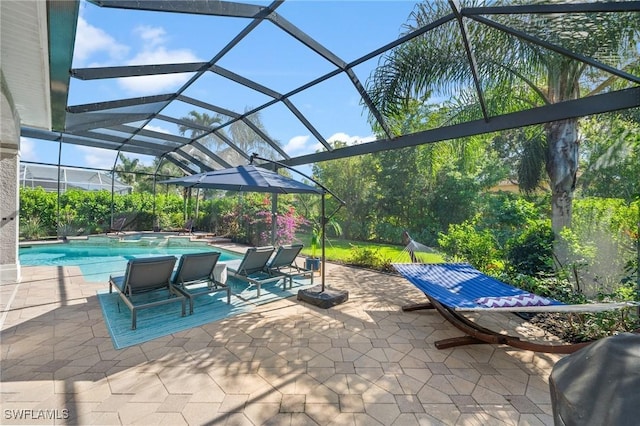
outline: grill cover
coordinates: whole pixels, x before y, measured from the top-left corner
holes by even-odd
[[[563,425],[569,426],[604,425],[638,425],[640,421],[640,334],[625,333],[602,339],[562,359],[553,367],[549,381],[554,421],[556,426]]]

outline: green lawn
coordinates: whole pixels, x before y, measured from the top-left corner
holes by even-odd
[[[377,243],[372,243],[332,238],[329,238],[326,243],[325,255],[327,260],[348,263],[353,254],[354,247],[377,250],[378,256],[396,263],[411,262],[408,253],[404,251],[404,246],[400,246]],[[441,255],[433,253],[429,254],[425,253],[420,256],[422,261],[436,263],[445,261]],[[304,256],[311,256],[310,239],[310,235],[298,235],[304,245],[302,252]],[[317,251],[316,256],[321,256],[321,246]]]

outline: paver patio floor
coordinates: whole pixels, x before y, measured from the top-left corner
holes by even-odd
[[[62,424],[277,425],[553,425],[547,376],[561,355],[542,354],[495,345],[478,345],[439,350],[433,344],[437,340],[462,334],[434,311],[402,312],[401,305],[425,301],[424,295],[401,277],[329,263],[325,274],[329,288],[349,290],[349,302],[324,310],[290,298],[258,307],[253,311],[121,350],[114,349],[95,293],[109,286],[85,282],[77,267],[22,267],[22,283],[2,285],[0,295],[2,325],[0,387],[2,424]],[[484,316],[478,320],[498,321],[525,333],[538,332],[512,316]]]

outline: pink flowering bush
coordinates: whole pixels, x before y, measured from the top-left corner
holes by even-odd
[[[293,206],[289,206],[287,210],[283,213],[276,214],[276,224],[275,245],[282,245],[294,243],[296,233],[299,227],[307,224],[307,220],[302,216],[298,214]],[[265,210],[257,211],[255,222],[259,223],[261,229],[258,233],[260,245],[266,245],[271,244],[271,233],[273,217],[271,211]]]

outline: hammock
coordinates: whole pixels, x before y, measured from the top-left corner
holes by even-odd
[[[464,263],[422,264],[417,263],[403,264],[395,263],[394,267],[400,274],[422,291],[445,306],[456,311],[478,311],[495,310],[507,312],[598,312],[634,306],[632,302],[568,305],[554,299],[543,297],[509,285],[489,276],[485,275],[468,264]]]
[[[439,349],[471,344],[506,344],[516,348],[549,353],[571,353],[593,342],[566,344],[544,343],[522,340],[518,337],[502,334],[483,327],[461,314],[463,312],[561,312],[569,313],[606,311],[639,305],[633,302],[568,305],[557,300],[540,296],[517,288],[484,274],[465,263],[448,263],[436,264],[418,263],[417,252],[431,249],[414,241],[406,234],[408,241],[406,249],[413,263],[393,263],[394,268],[405,278],[424,293],[429,302],[402,306],[403,311],[411,311],[423,309],[435,309],[446,319],[465,334],[464,336],[436,341],[435,346]]]

